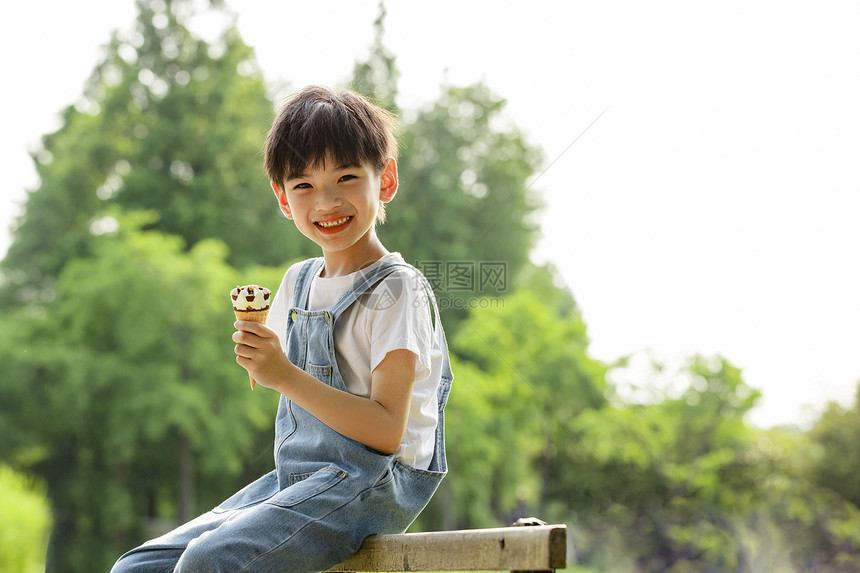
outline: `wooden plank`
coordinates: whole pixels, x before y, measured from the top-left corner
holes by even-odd
[[[538,526],[514,527],[372,536],[367,539],[358,553],[344,563],[329,570],[333,572],[407,572],[430,571],[546,571],[564,568],[566,564],[566,525],[546,525]]]

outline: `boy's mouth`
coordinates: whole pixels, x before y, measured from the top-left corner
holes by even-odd
[[[317,221],[313,224],[324,229],[333,229],[345,224],[351,220],[353,216],[346,216],[338,218],[321,221]]]

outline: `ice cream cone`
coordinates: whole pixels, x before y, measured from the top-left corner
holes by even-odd
[[[247,285],[245,286],[238,286],[231,291],[234,313],[237,320],[248,321],[265,324],[269,311],[271,294],[269,289],[255,285]],[[250,385],[252,390],[255,388],[256,382],[253,377],[249,376]]]

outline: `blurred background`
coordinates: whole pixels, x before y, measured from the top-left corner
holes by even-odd
[[[81,1],[10,5],[12,29],[0,39],[8,84],[3,96],[0,273],[0,571],[105,571],[122,551],[199,513],[272,467],[271,440],[276,395],[247,391],[245,374],[232,360],[232,314],[224,299],[236,282],[277,285],[287,264],[318,253],[278,214],[261,167],[262,140],[281,99],[311,83],[359,90],[402,117],[401,189],[379,236],[432,279],[442,304],[457,377],[448,412],[449,476],[415,530],[502,525],[528,514],[570,525],[570,571],[854,571],[860,568],[860,400],[860,302],[858,194],[860,8],[850,3],[729,2],[707,7],[678,2],[530,3],[525,11],[487,2],[416,4],[370,1],[329,4],[172,0]]]

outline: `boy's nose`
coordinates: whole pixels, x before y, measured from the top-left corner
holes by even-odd
[[[321,187],[319,192],[316,195],[317,198],[316,205],[317,210],[324,211],[329,210],[334,207],[339,207],[342,203],[342,198],[336,186],[330,184],[326,184]]]

